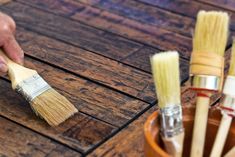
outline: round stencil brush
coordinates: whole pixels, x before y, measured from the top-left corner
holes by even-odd
[[[233,41],[232,52],[232,56],[231,58],[229,72],[227,78],[226,78],[223,91],[224,97],[220,106],[221,110],[222,117],[221,121],[216,137],[215,141],[212,148],[212,153],[211,151],[210,157],[220,157],[222,153],[223,148],[229,131],[232,120],[232,119],[235,115],[235,41]]]
[[[31,69],[27,68],[15,63],[7,57],[1,49],[0,50],[0,54],[7,62],[8,69],[8,74],[10,78],[12,84],[12,88],[24,97],[30,104],[35,113],[45,120],[48,124],[52,126],[56,126],[63,122],[78,111],[67,99],[56,91],[41,77],[39,75],[36,71]]]
[[[222,12],[210,11],[208,12],[204,11],[200,11],[197,16],[197,19],[195,31],[193,39],[193,51],[191,57],[190,66],[191,88],[195,90],[197,93],[196,110],[194,123],[192,144],[190,157],[202,157],[203,153],[208,114],[211,93],[221,91],[222,86],[223,82],[224,62],[224,54],[227,41],[228,34],[228,30],[229,18],[227,13]]]
[[[175,157],[181,157],[182,155],[184,132],[182,121],[182,112],[180,96],[179,61],[179,56],[177,52],[166,52],[164,53],[160,53],[156,54],[151,57],[151,64],[152,70],[155,86],[157,91],[158,103],[160,110],[160,115],[161,135],[168,153]]]

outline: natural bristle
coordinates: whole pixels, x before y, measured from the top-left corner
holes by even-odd
[[[152,70],[155,86],[157,91],[158,101],[159,107],[162,108],[168,105],[179,105],[180,103],[180,93],[179,64],[179,56],[177,52],[173,51],[172,52],[168,52],[155,54],[155,55],[151,57],[151,62]]]
[[[235,76],[235,39],[234,39],[232,47],[231,58],[229,72],[228,74],[234,76]]]
[[[212,11],[207,11],[209,12],[204,11],[200,11],[198,14],[197,19],[196,26],[194,34],[193,43],[193,52],[210,53],[215,53],[221,56],[225,55],[224,54],[225,49],[227,41],[228,33],[229,22],[229,18],[228,14],[224,12]]]
[[[51,88],[42,94],[37,97],[32,101],[31,105],[33,109],[36,113],[37,114],[48,122],[48,124],[52,126],[56,126],[63,122],[78,111],[74,106],[74,105],[69,102],[66,98],[53,89]]]

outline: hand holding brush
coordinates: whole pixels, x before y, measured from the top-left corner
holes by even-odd
[[[195,31],[193,41],[193,51],[191,57],[190,66],[191,88],[197,92],[197,96],[196,109],[193,132],[193,136],[190,157],[202,157],[204,148],[206,130],[208,114],[211,93],[221,91],[222,86],[223,82],[224,60],[224,54],[227,41],[228,31],[229,18],[227,13],[221,12],[211,11],[207,12],[205,11],[201,11],[198,13]]]
[[[163,53],[156,54],[151,57],[151,63],[153,76],[158,98],[158,104],[160,108],[160,122],[161,128],[160,132],[167,151],[170,154],[174,157],[181,157],[183,148],[184,132],[182,120],[182,112],[180,96],[179,61],[179,56],[177,52],[167,52]]]

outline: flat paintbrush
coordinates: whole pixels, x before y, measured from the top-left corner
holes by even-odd
[[[207,122],[210,99],[210,96],[215,92],[221,91],[222,86],[223,82],[224,60],[224,54],[227,41],[228,31],[229,18],[227,13],[221,12],[211,11],[207,12],[205,11],[201,11],[198,13],[195,31],[193,41],[193,51],[191,57],[190,66],[191,88],[195,90],[197,93],[196,111],[195,116],[193,132],[193,136],[190,157],[203,157],[203,152],[205,140]]]
[[[23,96],[30,104],[35,113],[45,120],[50,124],[48,125],[54,126],[58,125],[64,121],[77,112],[77,109],[63,96],[56,91],[49,85],[39,75],[35,70],[29,69],[20,65],[15,63],[8,58],[0,48],[0,55],[6,60],[8,68],[8,74],[10,78],[12,84],[12,88]]]
[[[235,41],[233,42],[232,51],[232,55],[230,63],[230,66],[227,78],[226,78],[223,91],[224,97],[222,102],[220,106],[221,110],[222,117],[221,121],[216,137],[215,141],[212,148],[212,153],[211,151],[210,157],[220,157],[222,153],[223,148],[227,137],[232,120],[232,119],[235,115]]]
[[[182,112],[180,96],[179,61],[179,57],[178,53],[174,51],[173,52],[169,52],[161,53],[156,54],[151,57],[151,61],[152,71],[158,99],[158,104],[160,108],[161,135],[168,153],[175,157],[181,157],[183,148],[184,132],[182,120]]]

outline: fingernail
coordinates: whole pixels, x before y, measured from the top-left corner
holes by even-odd
[[[4,73],[6,73],[8,70],[8,68],[6,64],[2,63],[0,63],[0,71]]]

